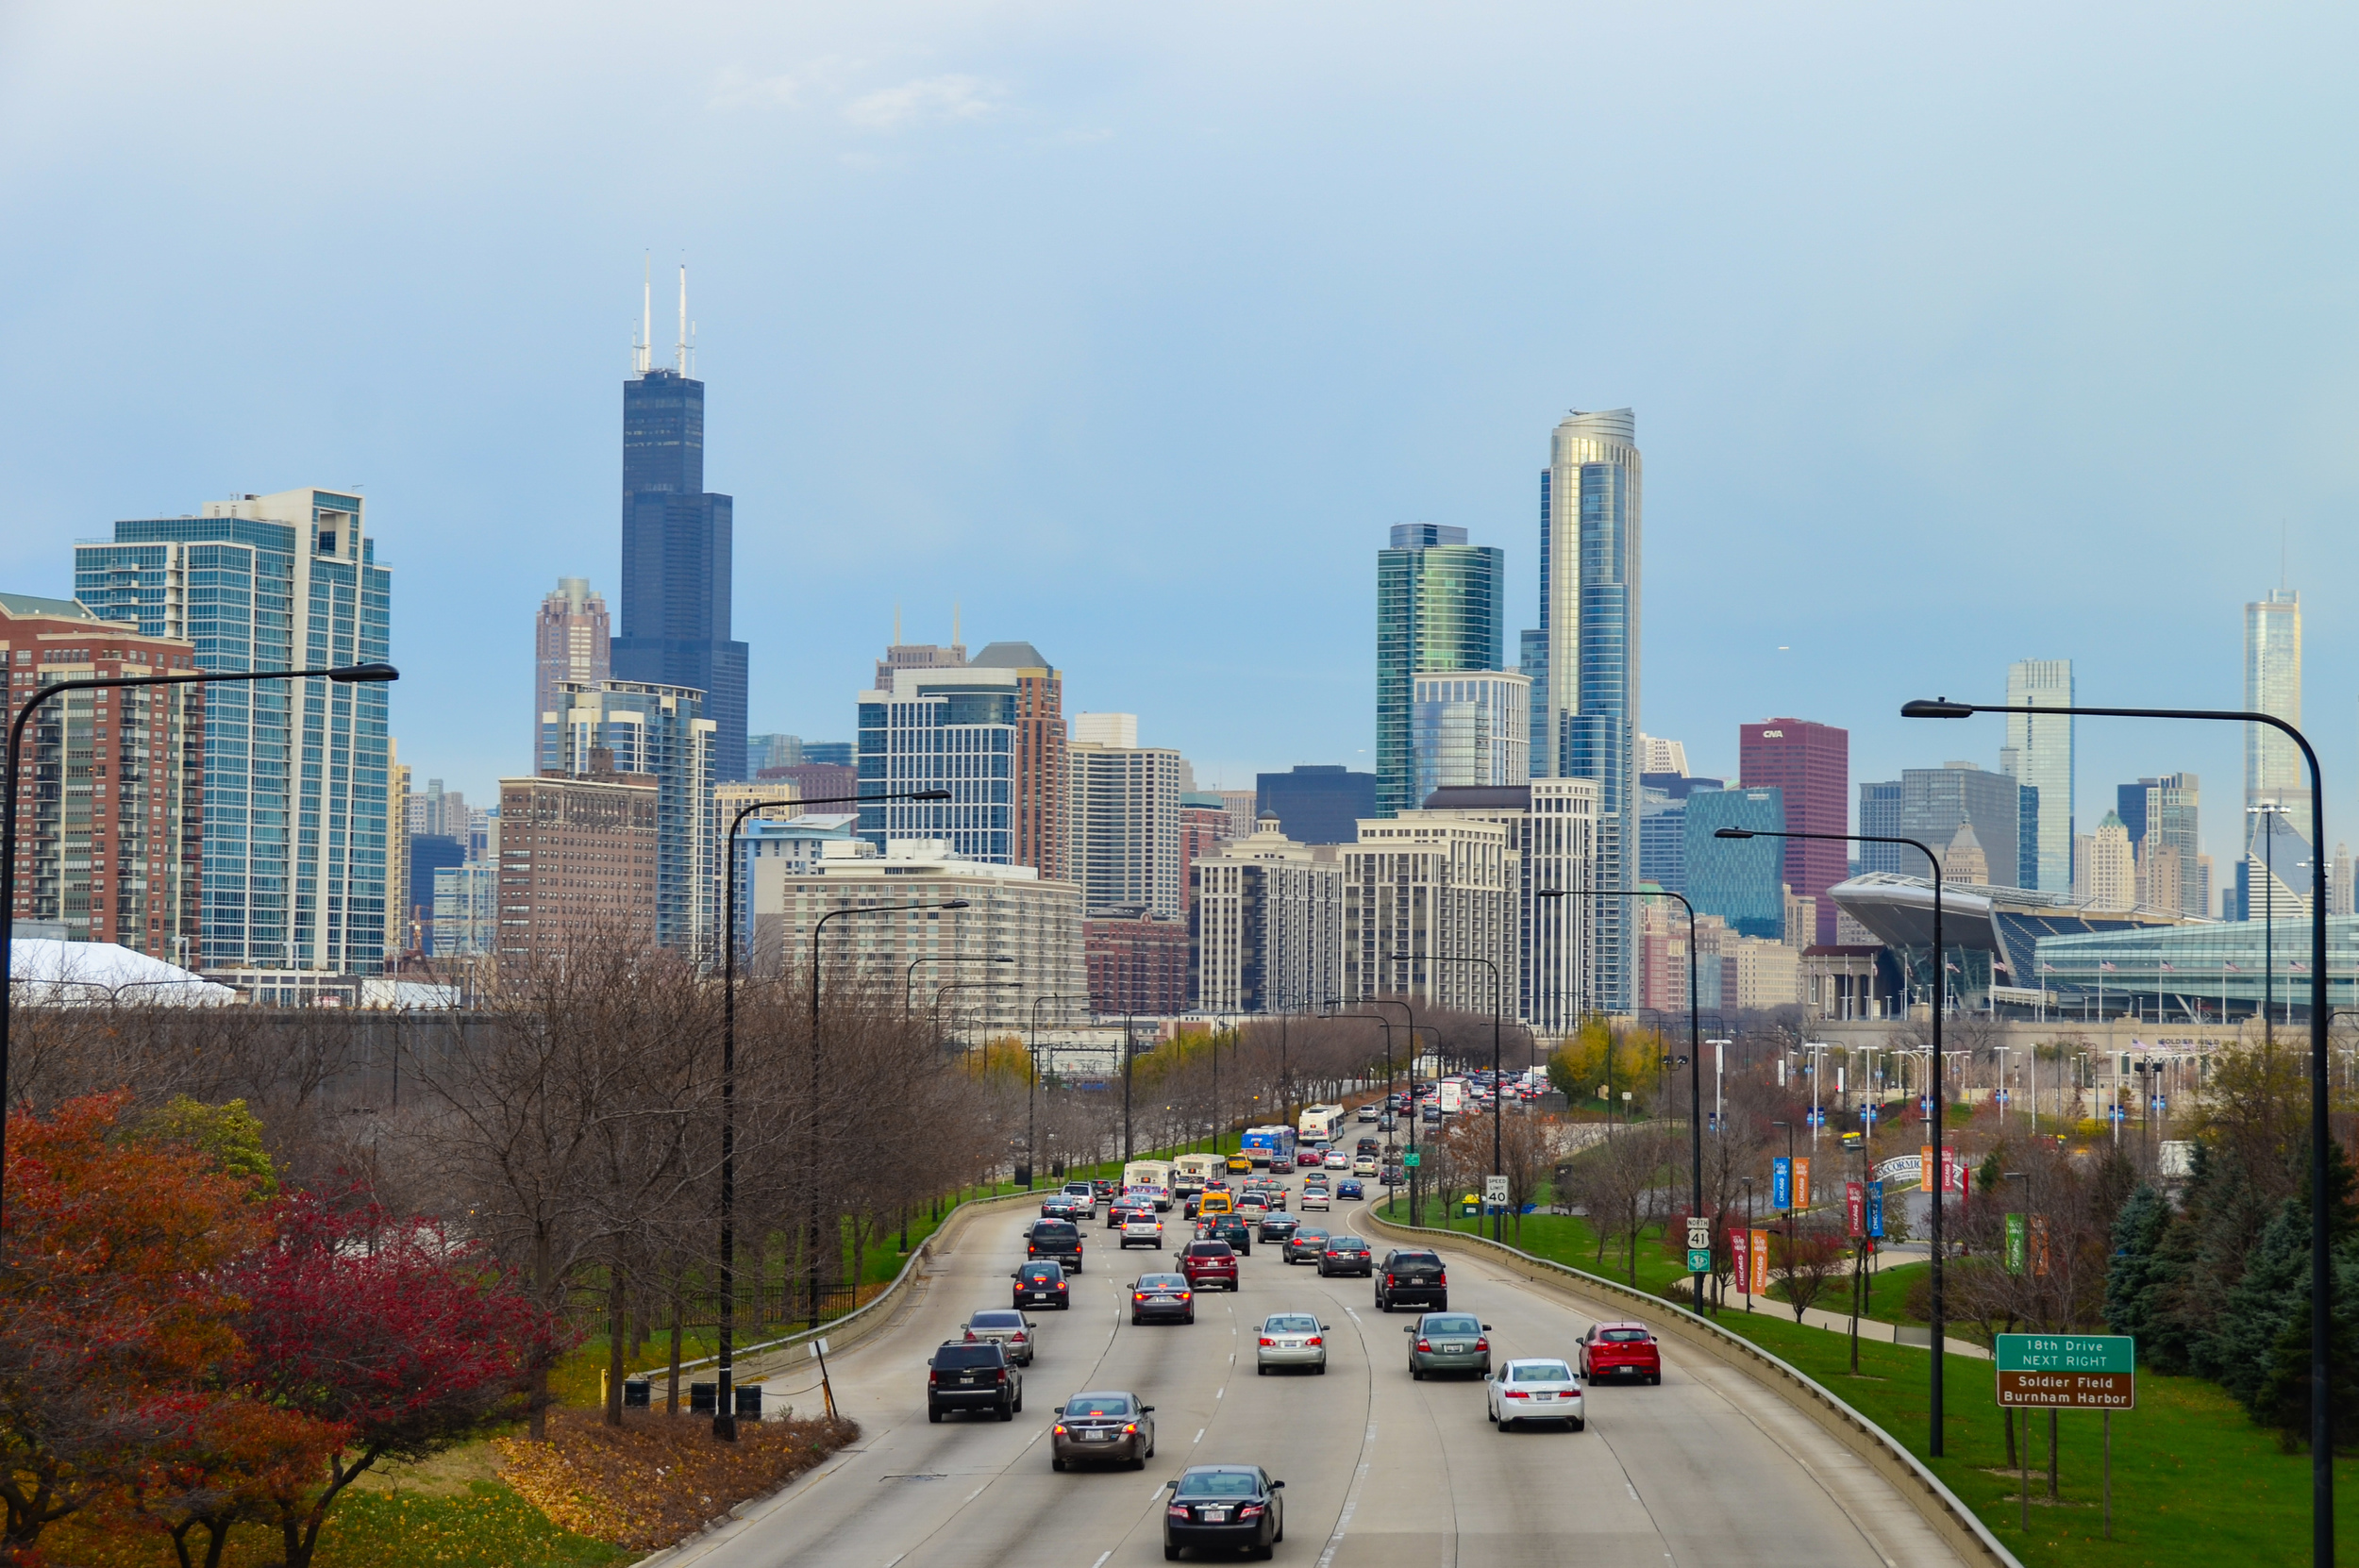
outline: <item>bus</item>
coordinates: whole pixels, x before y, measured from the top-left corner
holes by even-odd
[[[1225,1170],[1225,1158],[1217,1155],[1204,1154],[1187,1154],[1177,1157],[1173,1161],[1173,1190],[1176,1196],[1184,1197],[1202,1191],[1212,1181],[1221,1177]]]
[[[1301,1143],[1328,1143],[1333,1141],[1346,1114],[1343,1106],[1328,1104],[1309,1107],[1298,1117],[1298,1139]]]
[[[1122,1190],[1124,1194],[1142,1193],[1152,1198],[1157,1210],[1169,1210],[1172,1201],[1172,1164],[1159,1160],[1133,1160],[1123,1166]]]
[[[1246,1127],[1242,1137],[1241,1149],[1254,1167],[1291,1170],[1295,1162],[1296,1134],[1294,1128],[1281,1125]]]

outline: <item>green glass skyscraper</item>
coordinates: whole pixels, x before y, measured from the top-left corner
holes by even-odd
[[[1429,524],[1393,525],[1389,547],[1380,552],[1378,564],[1377,814],[1385,818],[1416,807],[1413,721],[1414,677],[1434,672],[1502,669],[1504,552],[1497,548],[1468,545],[1466,529]]]

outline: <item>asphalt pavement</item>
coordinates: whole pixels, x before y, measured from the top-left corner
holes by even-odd
[[[1243,1263],[1240,1293],[1199,1294],[1194,1326],[1129,1325],[1124,1290],[1142,1272],[1170,1266],[1170,1253],[1118,1248],[1113,1233],[1094,1226],[1069,1311],[1039,1311],[1035,1364],[1024,1369],[1025,1410],[1012,1423],[954,1414],[936,1426],[926,1419],[926,1357],[976,1309],[1007,1308],[1029,1207],[972,1220],[888,1331],[830,1363],[837,1402],[863,1426],[862,1441],[728,1525],[662,1557],[662,1567],[731,1568],[1098,1568],[1161,1560],[1162,1484],[1191,1463],[1260,1463],[1287,1483],[1281,1560],[1330,1568],[1501,1568],[1572,1562],[1638,1568],[1731,1563],[1842,1568],[1955,1568],[1959,1559],[1890,1486],[1778,1397],[1731,1368],[1665,1344],[1664,1384],[1591,1390],[1586,1430],[1495,1431],[1480,1379],[1414,1381],[1406,1369],[1408,1315],[1377,1312],[1367,1279],[1319,1276],[1259,1245]],[[1588,1319],[1563,1297],[1457,1251],[1448,1255],[1450,1306],[1492,1324],[1495,1357],[1573,1354]],[[1156,1407],[1157,1452],[1146,1470],[1051,1471],[1046,1428],[1069,1394],[1127,1389]],[[1330,1326],[1329,1373],[1255,1376],[1253,1332],[1266,1314],[1310,1310]],[[808,1374],[770,1379],[768,1404],[816,1405]],[[1358,1204],[1310,1220],[1344,1233]],[[1390,1243],[1364,1229],[1380,1258]]]

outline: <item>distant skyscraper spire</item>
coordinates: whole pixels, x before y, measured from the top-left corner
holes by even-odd
[[[643,259],[643,318],[639,333],[633,344],[633,374],[644,376],[650,368],[649,359],[651,340],[651,253]]]
[[[678,334],[676,348],[676,372],[684,378],[689,375],[688,354],[688,329],[686,268],[683,260],[679,269]]]

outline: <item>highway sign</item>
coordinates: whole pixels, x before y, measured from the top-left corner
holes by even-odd
[[[1698,1249],[1709,1249],[1711,1245],[1711,1223],[1708,1219],[1691,1218],[1687,1221],[1687,1247],[1692,1251]]]
[[[1486,1207],[1503,1209],[1510,1200],[1509,1180],[1503,1174],[1486,1176],[1483,1201]]]
[[[1405,1168],[1414,1169],[1419,1167],[1421,1159],[1420,1151],[1414,1148],[1411,1148],[1403,1155],[1402,1163]]]
[[[1712,1253],[1709,1247],[1691,1248],[1687,1251],[1687,1272],[1696,1275],[1712,1274]]]
[[[2001,1406],[2111,1410],[2134,1409],[2134,1339],[2126,1335],[1999,1334],[1996,1343],[1997,1399]]]

